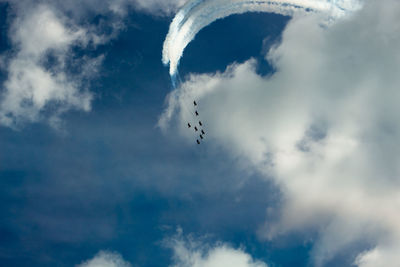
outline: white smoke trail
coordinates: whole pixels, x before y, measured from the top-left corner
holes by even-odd
[[[205,27],[215,21],[233,14],[239,14],[249,12],[268,12],[291,16],[300,12],[305,13],[309,12],[318,13],[324,13],[328,19],[335,19],[341,17],[358,9],[360,6],[359,0],[191,0],[177,13],[170,26],[168,34],[164,43],[163,54],[163,63],[170,66],[170,74],[173,79],[177,74],[177,69],[184,50],[189,43],[193,40],[198,32]]]

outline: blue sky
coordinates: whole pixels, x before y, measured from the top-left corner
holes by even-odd
[[[396,96],[397,75],[375,66],[397,67],[400,60],[390,55],[399,40],[395,13],[385,8],[375,14],[376,6],[366,1],[366,8],[340,22],[325,25],[319,14],[301,14],[293,19],[281,12],[236,14],[214,22],[200,31],[185,50],[178,69],[183,83],[177,88],[172,87],[168,69],[161,61],[163,45],[172,19],[184,1],[105,1],[103,5],[87,0],[76,5],[60,2],[0,1],[0,66],[1,70],[0,133],[0,266],[7,266],[215,266],[234,261],[238,267],[293,266],[396,266],[398,242],[389,236],[397,236],[396,198],[398,151],[390,145],[398,141]],[[197,146],[193,135],[187,128],[183,105],[190,105],[196,98],[207,133],[205,142]],[[372,27],[382,14],[388,18],[380,25]],[[393,10],[400,10],[400,4],[387,0]],[[373,215],[382,206],[386,207],[376,221]],[[378,93],[384,85],[389,93]],[[377,98],[375,108],[366,109]],[[367,81],[362,79],[367,73],[372,78]],[[168,122],[160,128],[160,118]]]
[[[235,167],[235,160],[221,152],[205,147],[197,148],[182,141],[173,129],[164,135],[155,125],[163,109],[164,98],[172,90],[167,70],[160,61],[161,49],[171,17],[157,17],[132,11],[125,20],[126,28],[116,39],[88,53],[105,53],[106,57],[97,78],[93,80],[90,89],[96,95],[91,113],[71,112],[63,116],[63,130],[55,130],[45,123],[26,124],[17,130],[1,127],[1,146],[2,220],[1,265],[18,266],[71,266],[91,257],[100,250],[118,251],[128,260],[140,266],[167,266],[171,259],[171,250],[160,245],[162,240],[174,234],[179,226],[187,233],[201,236],[210,235],[210,240],[221,240],[238,246],[243,245],[254,251],[258,257],[268,259],[264,251],[268,249],[268,245],[258,241],[252,229],[263,222],[265,208],[272,202],[277,202],[278,195],[267,182],[260,181],[256,174]],[[228,64],[236,60],[243,61],[252,56],[262,59],[261,51],[263,38],[268,35],[278,37],[287,19],[278,15],[251,14],[244,16],[235,16],[216,23],[200,34],[196,43],[187,50],[194,55],[182,62],[182,73],[224,70]],[[231,45],[231,50],[220,54],[229,38],[234,38],[234,33],[226,30],[229,24],[242,25],[240,31],[249,38]],[[207,64],[202,64],[202,49],[205,45],[207,49],[215,49],[215,54],[208,55]],[[286,249],[306,255],[307,248],[302,248],[301,243],[299,248],[290,246]],[[243,200],[238,204],[232,203],[232,199],[240,195]],[[260,25],[272,22],[273,26],[261,30]],[[237,182],[244,178],[244,185],[237,189]],[[220,42],[209,43],[216,36],[220,37]],[[207,210],[210,205],[214,206],[212,211]],[[251,45],[251,50],[242,49]],[[5,7],[2,12],[10,12]]]

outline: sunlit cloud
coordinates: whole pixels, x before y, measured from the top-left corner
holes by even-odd
[[[292,20],[284,31],[281,43],[275,45],[266,56],[277,72],[265,78],[256,73],[256,61],[250,60],[242,64],[233,64],[223,73],[192,75],[169,98],[169,106],[160,121],[166,126],[170,118],[177,118],[183,126],[187,118],[182,107],[186,102],[196,99],[202,104],[201,116],[207,124],[209,143],[222,147],[235,158],[239,158],[279,185],[283,195],[284,207],[277,222],[266,222],[265,227],[258,230],[261,237],[272,240],[286,233],[316,229],[319,233],[312,252],[312,258],[315,266],[322,266],[351,245],[360,242],[374,249],[362,252],[354,261],[359,266],[396,266],[400,236],[399,196],[400,150],[396,144],[400,142],[399,97],[398,85],[400,81],[396,71],[400,65],[397,48],[400,44],[399,21],[400,4],[395,1],[388,0],[381,2],[368,1],[362,10],[343,20],[327,27],[320,27],[318,15],[299,16]]]
[[[86,261],[76,266],[77,267],[130,267],[132,266],[129,262],[125,261],[121,255],[115,252],[101,251],[99,253],[95,255],[92,259]]]
[[[267,263],[253,259],[252,256],[241,249],[237,249],[233,248],[227,244],[219,243],[213,246],[208,245],[198,240],[196,240],[192,237],[183,237],[181,232],[173,238],[168,239],[164,242],[173,252],[173,263],[170,267],[218,267],[222,266],[243,267],[268,267]]]

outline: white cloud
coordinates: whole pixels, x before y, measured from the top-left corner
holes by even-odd
[[[255,62],[251,60],[243,64],[230,66],[224,73],[192,75],[182,88],[171,95],[170,104],[160,122],[165,124],[183,102],[199,99],[201,115],[206,126],[208,142],[223,147],[235,157],[240,157],[259,170],[275,180],[283,192],[285,205],[280,219],[277,223],[268,222],[260,234],[267,238],[275,238],[281,234],[310,228],[319,229],[320,234],[312,253],[315,265],[320,266],[355,242],[364,242],[376,248],[359,256],[355,262],[361,267],[378,266],[396,266],[400,247],[396,240],[400,240],[400,197],[398,193],[400,188],[400,122],[399,89],[400,79],[397,72],[400,65],[400,57],[397,51],[400,44],[400,22],[398,18],[400,2],[392,0],[367,2],[364,9],[350,18],[327,28],[318,27],[318,19],[312,16],[297,18],[291,21],[283,35],[282,42],[269,52],[268,57],[278,71],[270,77],[260,77],[255,70]],[[181,111],[177,117],[184,122],[188,116]]]
[[[93,0],[72,0],[68,1],[58,0],[42,0],[40,3],[53,6],[60,10],[65,10],[77,16],[84,16],[90,13],[104,14],[110,11],[120,15],[126,15],[129,7],[131,7],[139,11],[146,12],[158,16],[170,15],[187,2],[187,0],[105,0],[101,1]],[[0,2],[9,2],[13,4],[16,4],[22,7],[31,7],[37,5],[37,1],[29,0],[0,0]]]
[[[79,84],[67,75],[66,68],[66,61],[71,46],[85,42],[86,34],[84,30],[78,27],[67,28],[63,19],[56,15],[54,11],[47,6],[40,5],[29,13],[17,18],[10,29],[10,35],[13,43],[18,51],[9,61],[8,68],[8,79],[5,81],[0,104],[0,124],[13,127],[24,121],[38,121],[46,107],[51,103],[57,103],[56,114],[71,108],[86,110],[90,110],[91,94],[79,89]],[[49,55],[54,58],[53,66],[46,68],[44,63]]]
[[[17,127],[26,122],[35,122],[47,119],[54,126],[58,126],[60,114],[72,109],[87,111],[91,110],[92,93],[88,91],[86,82],[96,74],[102,62],[103,56],[93,58],[76,56],[72,50],[76,47],[85,49],[89,46],[94,46],[109,41],[113,34],[107,35],[97,32],[96,28],[90,26],[86,27],[80,26],[76,19],[72,19],[64,15],[63,10],[58,9],[54,6],[45,4],[33,4],[27,1],[19,3],[13,3],[16,16],[9,30],[9,34],[13,47],[14,52],[3,55],[2,68],[7,71],[7,78],[2,87],[0,103],[0,124],[12,127]]]
[[[129,262],[125,261],[121,255],[117,253],[104,251],[100,251],[97,255],[93,256],[95,257],[76,266],[79,267],[130,267],[132,266]]]
[[[179,236],[168,241],[168,245],[173,249],[174,255],[174,263],[170,267],[219,267],[223,266],[238,267],[268,267],[268,265],[263,262],[255,260],[248,254],[241,249],[235,249],[225,244],[218,244],[213,247],[211,247],[200,242],[197,242],[192,239],[185,241],[179,234]]]
[[[184,1],[133,0],[101,1],[88,0],[82,1],[43,1],[39,2],[27,0],[9,0],[12,6],[12,12],[16,15],[8,32],[13,46],[13,53],[2,54],[0,66],[7,72],[7,79],[2,85],[0,97],[0,125],[18,128],[25,123],[47,121],[56,128],[60,123],[60,115],[70,110],[90,111],[94,94],[87,89],[90,82],[100,69],[103,56],[92,58],[74,54],[74,48],[85,49],[109,42],[112,38],[116,37],[123,25],[123,19],[132,8],[156,15],[168,15],[182,5]],[[87,18],[94,14],[102,14],[107,16],[107,22],[101,22],[97,25],[86,25]],[[107,27],[109,33],[105,34],[103,27]]]
[[[192,41],[200,30],[217,20],[235,14],[240,14],[248,12],[266,12],[292,16],[296,14],[302,14],[310,12],[319,13],[324,17],[324,23],[352,13],[360,8],[360,4],[358,0],[336,1],[316,0],[304,0],[300,1],[296,0],[260,0],[256,1],[238,0],[190,0],[186,6],[179,10],[172,22],[167,36],[164,43],[162,60],[164,64],[169,64],[170,68],[170,74],[174,80],[178,70],[179,62],[187,45]]]
[[[371,250],[361,254],[356,258],[355,264],[360,267],[373,267],[380,266],[391,267],[395,267],[399,265],[400,259],[400,253],[399,255],[400,248],[400,244],[394,244],[379,246]]]
[[[188,2],[185,0],[133,0],[133,4],[135,8],[149,12],[153,14],[160,15],[170,15],[177,11],[181,6],[183,6],[185,2]]]

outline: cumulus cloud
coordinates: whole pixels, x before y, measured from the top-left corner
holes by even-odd
[[[35,122],[47,119],[53,126],[58,126],[61,114],[71,109],[87,111],[91,110],[91,102],[94,96],[88,89],[88,83],[97,73],[102,62],[103,56],[89,57],[75,53],[74,49],[84,50],[89,47],[94,47],[110,40],[112,34],[103,34],[94,26],[82,26],[77,19],[66,16],[64,11],[57,6],[44,3],[36,4],[27,1],[10,2],[16,15],[10,26],[8,33],[13,46],[12,50],[3,55],[3,68],[8,75],[2,86],[0,105],[0,124],[12,127],[17,127],[27,122]]]
[[[58,128],[60,121],[60,115],[70,110],[90,111],[94,93],[89,91],[90,82],[100,71],[104,55],[93,57],[85,56],[86,49],[105,44],[117,36],[120,30],[124,27],[123,22],[129,10],[134,9],[156,15],[169,15],[185,2],[181,0],[162,1],[154,0],[137,0],[95,1],[91,0],[79,1],[51,1],[11,0],[0,0],[11,4],[9,11],[14,14],[8,33],[12,46],[12,51],[8,51],[2,55],[0,65],[8,77],[1,86],[0,97],[0,125],[16,128],[28,122],[48,121],[52,125]],[[104,15],[108,20],[100,19],[99,23],[90,25],[86,23],[89,17],[99,14]]]
[[[276,73],[268,77],[262,77],[256,73],[256,62],[251,60],[242,64],[233,64],[223,73],[191,75],[181,88],[171,94],[169,98],[169,106],[159,122],[165,125],[173,117],[186,121],[183,104],[192,99],[199,99],[203,119],[207,125],[208,141],[224,148],[235,157],[241,158],[267,176],[272,177],[282,190],[284,205],[279,221],[266,223],[265,227],[259,231],[261,236],[271,239],[288,232],[309,229],[318,229],[319,235],[315,243],[312,255],[315,266],[322,266],[340,252],[359,241],[373,248],[363,252],[353,261],[360,267],[397,265],[400,245],[400,198],[398,192],[400,188],[400,149],[397,145],[400,140],[399,78],[397,71],[400,65],[400,58],[397,52],[400,41],[399,20],[400,2],[392,0],[379,1],[368,1],[362,10],[350,17],[327,28],[318,26],[318,18],[311,16],[294,18],[283,32],[282,42],[271,49],[266,57],[276,69]]]
[[[69,76],[67,72],[67,57],[72,45],[84,45],[88,42],[85,30],[78,27],[69,28],[65,26],[66,21],[56,15],[54,11],[46,6],[39,6],[30,13],[18,18],[14,23],[10,32],[11,38],[18,51],[15,56],[10,59],[8,65],[8,79],[5,81],[0,104],[0,123],[9,126],[15,126],[22,121],[38,121],[42,115],[42,111],[49,107],[50,103],[56,103],[55,114],[73,108],[89,111],[92,96],[89,92],[79,89],[80,85],[78,81]],[[49,59],[55,61],[46,67]]]
[[[400,261],[400,253],[399,255],[400,248],[399,244],[391,244],[389,245],[385,245],[379,246],[371,250],[361,254],[356,258],[355,264],[360,267],[367,267],[386,266],[393,267],[397,266]]]
[[[117,253],[114,252],[100,251],[97,255],[93,256],[95,257],[76,266],[79,267],[130,267],[132,266],[129,262],[125,261],[121,255]]]
[[[212,247],[192,239],[184,240],[182,236],[180,235],[167,241],[167,245],[173,249],[174,254],[173,258],[174,262],[170,267],[219,267],[223,266],[240,267],[268,267],[268,265],[263,262],[253,259],[251,256],[241,249],[235,249],[225,244],[218,244]]]

